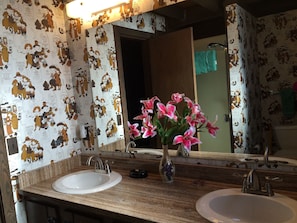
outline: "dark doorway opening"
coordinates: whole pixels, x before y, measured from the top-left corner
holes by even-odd
[[[121,37],[122,59],[124,72],[126,95],[127,100],[128,118],[129,120],[133,120],[134,117],[140,114],[141,110],[141,106],[140,101],[146,98],[145,88],[144,71],[142,55],[142,40],[133,39]]]
[[[145,46],[147,41],[138,39],[126,37],[120,37],[121,47],[121,53],[123,66],[124,80],[126,95],[126,102],[127,106],[128,120],[131,124],[137,122],[141,126],[141,121],[134,120],[134,116],[135,117],[141,114],[141,109],[142,105],[140,102],[141,100],[145,100],[153,96],[149,95],[150,89],[150,82],[148,73],[146,69],[148,63],[147,55],[148,53]],[[155,139],[147,138],[149,139],[139,139],[136,141],[137,147],[144,148],[149,148],[154,146]]]

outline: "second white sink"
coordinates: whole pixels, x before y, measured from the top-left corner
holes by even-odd
[[[59,178],[52,185],[53,189],[60,192],[68,194],[82,194],[93,193],[105,190],[114,186],[122,181],[122,177],[118,172],[112,171],[108,176],[108,174],[96,172],[92,169],[93,170],[84,170],[72,173]]]
[[[297,201],[288,197],[276,193],[273,197],[272,197],[242,193],[240,189],[230,188],[232,189],[224,189],[211,192],[200,198],[196,203],[196,209],[200,215],[212,222],[217,223],[232,223],[236,222],[245,223],[297,223]]]

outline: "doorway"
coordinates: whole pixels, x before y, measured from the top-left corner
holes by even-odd
[[[193,57],[194,53],[192,28],[188,28],[170,33],[155,35],[151,34],[119,27],[114,27],[116,49],[117,53],[118,66],[123,112],[123,119],[126,124],[128,120],[133,122],[133,117],[141,113],[141,107],[140,100],[149,98],[156,96],[165,103],[169,100],[172,93],[176,92],[183,93],[190,98],[196,100],[196,83],[194,69],[194,61]],[[146,147],[161,148],[159,137],[155,137],[145,142],[142,146]],[[129,141],[129,131],[125,125],[125,139],[127,144]],[[137,146],[139,146],[139,140],[137,140]]]
[[[200,151],[216,152],[233,153],[232,139],[231,135],[232,129],[231,112],[229,94],[230,89],[229,86],[229,77],[227,57],[226,35],[219,35],[195,40],[194,43],[195,51],[198,52],[214,51],[216,59],[216,70],[211,71],[204,73],[197,74],[197,85],[198,101],[204,113],[208,115],[211,121],[215,120],[216,116],[218,117],[216,124],[219,128],[219,129],[215,139],[208,134],[201,132],[200,137],[202,143],[200,146]],[[214,43],[215,47],[211,47],[210,43]],[[216,46],[219,42],[223,45]]]
[[[145,40],[141,40],[128,37],[120,37],[121,51],[121,55],[123,64],[124,76],[124,82],[126,95],[127,101],[126,99],[127,108],[128,120],[133,123],[137,121],[132,119],[141,114],[141,109],[142,105],[139,101],[151,97],[150,81],[149,78],[145,77],[145,66],[146,60],[142,57],[147,54],[145,47]],[[154,146],[154,140],[149,138],[150,139],[137,139],[137,146],[141,148],[150,148]],[[142,122],[138,121],[140,125],[140,123]]]
[[[120,85],[121,99],[123,110],[123,118],[125,129],[125,143],[127,144],[130,140],[129,133],[127,130],[127,122],[136,122],[133,118],[141,114],[141,105],[140,101],[151,97],[150,81],[148,69],[148,61],[145,56],[147,53],[146,40],[151,38],[152,34],[137,31],[121,27],[115,26],[114,27],[115,40],[117,55]],[[154,146],[154,140],[150,139],[139,139],[137,142],[137,147],[144,148],[150,148]]]

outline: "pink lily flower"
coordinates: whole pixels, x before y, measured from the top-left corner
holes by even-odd
[[[171,96],[171,101],[168,102],[171,104],[177,104],[183,101],[183,99],[185,95],[183,94],[177,93],[173,93]]]
[[[201,108],[199,104],[195,103],[189,98],[185,97],[185,101],[187,104],[188,108],[190,108],[192,113],[196,114],[198,113],[202,113],[201,110]]]
[[[195,104],[190,98],[186,97],[184,97],[184,99],[187,104],[188,108],[193,109],[195,105]]]
[[[155,101],[160,101],[160,99],[156,96],[155,96],[150,99],[146,100],[142,100],[139,102],[143,103],[144,109],[145,110],[149,113],[151,114],[153,113],[154,105]]]
[[[130,138],[135,139],[138,137],[142,136],[141,135],[140,131],[138,129],[139,124],[138,123],[130,124],[129,120],[128,122],[129,132]]]
[[[142,103],[141,114],[135,117],[134,120],[140,120],[142,123],[140,128],[138,123],[132,124],[128,122],[130,138],[134,139],[154,137],[160,132],[161,142],[165,144],[172,144],[170,145],[182,144],[187,151],[191,151],[191,146],[202,142],[194,134],[202,128],[206,128],[209,134],[214,138],[219,128],[215,126],[215,122],[210,122],[205,116],[201,109],[200,105],[184,95],[180,93],[173,93],[170,100],[166,105],[161,102],[159,98],[155,96],[150,99],[139,101]],[[186,104],[182,114],[178,114],[177,107],[182,102]],[[177,133],[179,131],[185,129],[187,130],[185,131]],[[172,137],[174,141],[171,141]]]
[[[199,124],[200,123],[203,124],[207,122],[207,120],[205,116],[204,117],[204,112],[203,114],[200,110],[199,112],[195,113],[195,118]]]
[[[149,115],[148,109],[147,111],[143,106],[142,108],[142,114],[137,116],[132,119],[137,120],[142,120],[148,117]]]
[[[173,141],[173,145],[179,144],[179,143],[183,144],[185,149],[188,151],[192,150],[191,149],[191,146],[196,144],[200,144],[201,142],[198,138],[194,137],[195,131],[196,133],[195,127],[191,127],[183,134],[185,135],[178,135],[174,137]]]
[[[185,117],[185,118],[187,122],[190,126],[194,126],[206,123],[207,120],[203,113],[199,110],[194,110],[196,111],[191,114]]]
[[[141,132],[143,133],[142,138],[145,138],[157,136],[155,135],[157,134],[156,129],[157,127],[152,124],[150,120],[150,116],[149,116],[145,119],[143,119],[143,126],[141,128]]]
[[[158,113],[158,117],[160,118],[165,116],[169,118],[170,119],[174,119],[172,120],[177,121],[177,117],[175,113],[176,109],[176,106],[173,105],[169,103],[166,104],[166,107],[163,103],[159,102],[157,104],[158,110],[159,108]]]
[[[208,122],[207,121],[206,128],[207,128],[209,133],[212,137],[216,137],[216,134],[219,129],[219,128],[214,125],[214,123]]]

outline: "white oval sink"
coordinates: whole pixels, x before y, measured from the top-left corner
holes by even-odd
[[[297,201],[286,196],[275,193],[276,194],[272,197],[242,193],[240,188],[232,188],[228,189],[217,190],[209,193],[200,198],[196,203],[196,209],[199,214],[211,222],[218,223],[232,223],[236,222],[245,223],[293,223],[297,223]]]
[[[84,170],[72,173],[61,177],[55,181],[52,185],[53,189],[59,192],[70,194],[82,194],[93,193],[105,190],[114,186],[122,181],[122,176],[118,173],[114,171],[111,172],[110,175],[103,173],[96,172],[92,169],[93,170]]]

